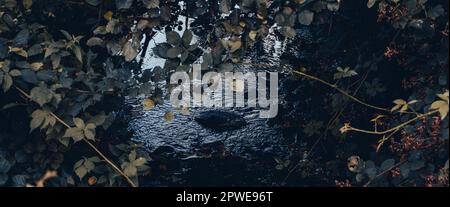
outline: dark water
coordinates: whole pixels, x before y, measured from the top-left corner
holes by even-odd
[[[249,123],[240,129],[218,132],[203,127],[194,121],[194,117],[202,111],[211,110],[211,108],[190,108],[190,115],[185,115],[175,112],[175,119],[171,122],[167,122],[164,118],[164,114],[168,111],[174,111],[170,106],[169,101],[152,109],[147,111],[143,109],[142,102],[143,99],[128,99],[128,103],[131,107],[131,119],[129,123],[129,129],[134,132],[134,140],[144,142],[149,150],[153,151],[161,147],[169,147],[179,152],[183,152],[186,156],[193,155],[200,146],[210,143],[219,142],[223,143],[226,151],[234,155],[245,157],[259,156],[262,154],[275,157],[285,157],[288,152],[286,144],[283,141],[283,133],[279,127],[268,126],[267,121],[269,120],[259,118],[259,109],[245,107],[243,108],[227,108],[219,110],[232,111],[238,113]],[[268,35],[261,45],[257,45],[254,50],[249,52],[246,59],[242,62],[253,64],[264,64],[273,65],[273,67],[266,67],[262,68],[249,65],[245,65],[235,66],[234,71],[244,72],[270,71],[271,72],[278,71],[282,72],[280,68],[276,66],[280,64],[280,55],[290,51],[285,51],[285,47],[289,40],[278,40],[277,36],[273,35]],[[151,68],[155,66],[163,66],[164,60],[157,58],[150,49],[144,61],[144,67]],[[150,48],[156,44],[165,41],[165,33],[158,33],[151,42]],[[298,37],[309,41],[312,35],[306,30],[300,30]],[[297,52],[296,56],[302,56],[301,52]],[[182,34],[183,30],[178,32]]]

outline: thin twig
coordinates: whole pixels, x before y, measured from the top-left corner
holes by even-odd
[[[369,180],[364,186],[364,187],[368,187],[373,181],[380,177],[389,172],[393,169],[397,167],[398,167],[408,161],[406,160],[404,160],[400,162],[391,167],[375,176],[375,177]]]
[[[83,138],[83,141],[89,145],[97,154],[101,157],[116,171],[133,187],[137,187],[131,179],[121,170],[110,160],[94,145],[88,140],[85,138]],[[72,128],[72,127],[52,112],[49,113],[49,114],[56,119],[56,120],[67,128],[69,129]],[[20,88],[16,86],[14,87],[24,96],[28,99],[32,100],[32,97],[27,93]]]
[[[313,80],[317,81],[330,87],[336,90],[352,100],[358,103],[368,107],[371,108],[387,112],[391,112],[389,109],[376,106],[366,103],[349,94],[343,90],[339,88],[335,85],[316,77],[299,71],[293,70],[293,72],[297,74]]]
[[[415,121],[426,117],[436,113],[440,111],[437,110],[435,110],[424,114],[418,115],[418,116],[403,123],[397,126],[384,131],[375,131],[360,129],[349,126],[344,130],[344,132],[351,131],[375,135],[384,135],[392,132],[403,128],[407,125]]]

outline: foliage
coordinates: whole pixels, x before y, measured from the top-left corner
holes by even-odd
[[[19,103],[19,110],[28,114],[30,134],[34,141],[24,140],[31,145],[21,146],[23,140],[15,141],[1,137],[0,154],[0,185],[14,185],[21,186],[38,181],[47,170],[59,171],[57,185],[96,185],[113,186],[130,184],[138,184],[138,174],[149,170],[146,165],[151,159],[142,149],[140,144],[124,142],[111,144],[106,150],[105,143],[109,142],[106,135],[115,117],[114,109],[106,108],[108,99],[120,97],[145,95],[148,99],[142,104],[149,110],[164,99],[157,82],[165,79],[167,74],[176,71],[189,71],[192,63],[201,60],[203,69],[223,71],[230,70],[246,56],[247,51],[269,34],[269,30],[274,29],[286,42],[294,38],[301,27],[330,28],[335,18],[348,12],[348,4],[338,0],[297,0],[293,1],[277,0],[273,1],[261,0],[188,0],[181,2],[174,0],[123,0],[109,1],[91,0],[65,1],[39,0],[1,0],[0,5],[0,84],[3,90],[1,104],[8,109],[11,104]],[[371,0],[363,4],[372,10],[377,10],[379,22],[389,24],[389,30],[404,32],[393,44],[386,44],[389,50],[381,52],[385,57],[376,57],[380,51],[361,50],[355,67],[338,68],[337,74],[328,74],[339,80],[336,86],[352,90],[350,81],[359,77],[363,86],[379,88],[371,91],[371,96],[383,92],[376,82],[366,82],[367,75],[357,75],[379,70],[377,66],[385,61],[391,61],[420,77],[425,76],[440,83],[431,85],[425,78],[417,84],[407,101],[397,99],[393,111],[408,112],[398,115],[390,114],[389,108],[381,112],[394,117],[383,125],[386,129],[408,119],[414,120],[394,131],[410,134],[406,129],[422,126],[433,120],[436,114],[426,114],[436,109],[440,117],[438,126],[447,132],[448,141],[448,91],[443,90],[448,84],[448,15],[445,4],[436,1],[396,0]],[[136,60],[145,46],[140,43],[151,38],[156,31],[166,31],[166,42],[151,48],[155,54],[167,60],[163,68],[154,68],[158,73],[151,74],[141,70]],[[414,152],[407,151],[386,160],[377,169],[374,162],[359,160],[357,164],[364,163],[364,167],[351,168],[356,174],[356,183],[360,183],[366,175],[371,179],[379,172],[403,162],[405,154]],[[182,35],[173,29],[179,26],[178,19],[182,14],[197,21],[207,21],[204,28],[187,28]],[[92,150],[79,161],[64,158],[83,139]],[[309,136],[317,136],[325,121],[314,121],[303,131]],[[413,171],[421,169],[430,164],[418,164],[416,160],[411,160],[398,167]],[[330,109],[329,114],[339,113],[335,127],[343,124],[340,118],[341,106]],[[347,104],[348,98],[335,95],[335,102]],[[174,112],[167,112],[163,117],[170,122],[175,118]],[[289,161],[278,162],[279,169],[290,167]],[[203,38],[194,43],[193,34]],[[73,167],[69,169],[62,167],[62,162]],[[32,164],[28,166],[29,162],[26,157],[32,157]],[[429,175],[435,175],[437,170],[430,170]],[[427,136],[432,133],[424,132],[419,136]],[[433,153],[425,150],[419,153]],[[421,159],[427,156],[413,156]],[[13,142],[8,146],[2,143]],[[385,136],[382,143],[389,139]],[[433,97],[438,94],[439,100]],[[73,179],[74,175],[81,179]]]

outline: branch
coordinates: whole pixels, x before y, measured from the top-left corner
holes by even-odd
[[[438,112],[438,110],[434,110],[424,114],[418,115],[414,118],[407,121],[397,126],[384,131],[373,131],[355,128],[350,126],[349,124],[346,124],[340,129],[341,133],[346,133],[344,132],[352,131],[369,134],[376,135],[384,135],[398,130],[403,128],[409,124],[415,121],[426,117],[436,113]]]
[[[110,160],[96,147],[88,140],[85,138],[83,138],[83,141],[89,145],[97,154],[101,157],[116,171],[133,187],[137,187],[136,186],[132,180],[121,170]],[[50,112],[51,117],[52,116],[59,122],[67,128],[73,128],[52,112]],[[21,94],[27,98],[27,99],[32,100],[32,97],[27,93],[18,87],[16,85],[15,87]]]

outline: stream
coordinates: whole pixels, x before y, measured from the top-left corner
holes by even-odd
[[[175,174],[184,174],[188,171],[196,173],[186,173],[188,183],[182,184],[205,185],[229,185],[227,175],[232,185],[240,185],[247,184],[254,185],[264,183],[258,178],[244,178],[259,174],[264,175],[265,171],[274,171],[274,158],[283,158],[289,155],[288,145],[285,141],[281,127],[270,123],[268,119],[259,118],[259,109],[246,107],[238,108],[223,108],[218,109],[202,107],[191,108],[188,115],[174,111],[175,117],[172,121],[165,121],[164,114],[168,111],[173,111],[168,100],[163,104],[159,104],[150,110],[144,110],[142,102],[145,98],[126,99],[130,109],[128,127],[133,134],[133,140],[144,143],[146,148],[153,154],[165,154],[169,153],[172,158],[188,162],[187,166],[176,166]],[[260,68],[247,65],[235,66],[234,72],[259,72],[263,71],[270,72],[279,71],[279,87],[285,74],[275,65],[280,64],[280,57],[283,53],[290,52],[297,56],[305,56],[297,50],[291,51],[284,51],[288,40],[279,41],[275,35],[268,35],[262,44],[251,50],[242,62],[273,65],[273,68]],[[210,110],[217,110],[233,112],[244,118],[247,124],[238,129],[219,131],[206,128],[194,120],[202,112]],[[228,173],[222,171],[216,175],[224,178],[219,180],[209,180],[207,176],[211,176],[215,173],[204,169],[211,167],[211,164],[218,165],[223,164],[222,170],[241,168],[243,173],[247,172],[246,176],[237,174],[235,170]],[[143,69],[150,69],[156,66],[163,66],[165,60],[159,58],[149,49],[144,60]],[[149,46],[151,48],[157,44],[165,41],[165,34],[161,32],[155,35]],[[222,159],[220,163],[215,163],[214,159],[210,160],[218,151],[221,158],[225,155],[233,157],[229,163]],[[309,41],[312,35],[306,30],[301,30],[297,38],[303,38]],[[209,158],[206,162],[198,163],[202,158]],[[220,165],[215,167],[217,171],[221,169]],[[283,98],[279,93],[280,102]],[[252,167],[253,163],[259,166]],[[185,31],[177,31],[181,34]]]

